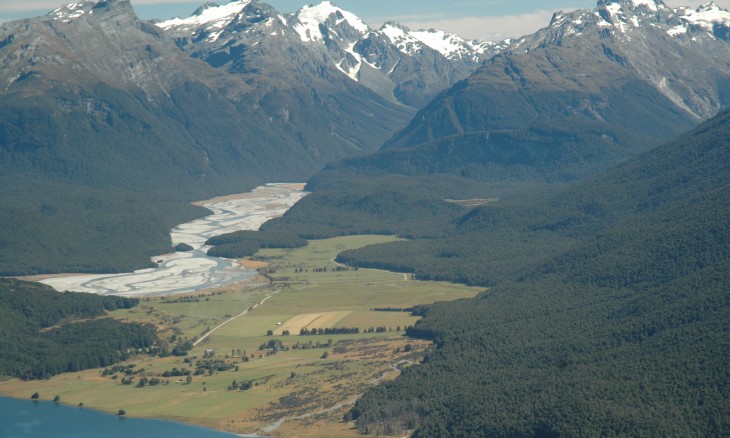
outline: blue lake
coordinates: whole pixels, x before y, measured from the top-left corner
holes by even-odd
[[[176,438],[180,437],[201,438],[230,438],[238,436],[213,430],[167,421],[121,417],[82,407],[72,407],[46,401],[37,401],[0,398],[0,438],[44,437],[63,438],[126,438],[130,437],[141,438]]]

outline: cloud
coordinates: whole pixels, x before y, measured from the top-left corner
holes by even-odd
[[[502,40],[506,38],[515,38],[532,33],[548,25],[554,11],[538,10],[530,13],[516,15],[502,16],[465,17],[457,18],[410,19],[406,17],[396,20],[412,29],[427,29],[431,28],[445,30],[459,35],[467,39],[477,39],[495,41]]]

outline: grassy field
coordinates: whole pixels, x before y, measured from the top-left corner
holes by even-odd
[[[403,338],[403,329],[418,320],[407,312],[373,312],[372,308],[406,308],[414,305],[475,296],[481,289],[445,283],[413,281],[407,274],[340,267],[332,260],[340,251],[395,239],[382,236],[356,236],[314,241],[304,248],[289,250],[262,250],[255,258],[267,262],[271,283],[263,286],[237,285],[211,292],[146,300],[134,309],[114,313],[113,317],[155,323],[164,337],[192,341],[227,320],[248,310],[245,314],[215,330],[184,357],[160,357],[138,356],[126,363],[138,371],[131,385],[121,385],[122,371],[102,377],[102,370],[90,370],[58,376],[46,381],[25,382],[14,380],[0,381],[0,395],[25,398],[38,391],[42,399],[53,399],[57,394],[63,403],[92,407],[115,413],[122,408],[131,416],[173,419],[237,433],[263,432],[272,436],[356,436],[356,431],[340,420],[353,401],[368,387],[398,374],[392,367],[398,362],[404,365],[416,363],[427,344]],[[187,382],[185,377],[162,375],[174,368],[193,370],[205,360],[222,364],[228,369],[206,371]],[[359,334],[297,336],[302,328],[359,328]],[[285,350],[275,351],[259,347],[271,340],[280,340]],[[162,383],[154,386],[137,387],[143,377],[160,379]],[[238,384],[250,382],[249,390],[229,390],[234,381]],[[285,328],[291,332],[289,336],[279,335]]]

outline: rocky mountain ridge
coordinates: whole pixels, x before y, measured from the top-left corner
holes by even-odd
[[[441,91],[476,70],[482,61],[499,52],[509,45],[509,41],[499,42],[467,41],[453,34],[435,30],[414,31],[390,21],[377,30],[371,28],[355,15],[326,1],[314,6],[305,6],[295,13],[283,14],[266,4],[255,0],[237,0],[224,5],[207,3],[189,17],[157,22],[156,25],[174,37],[181,48],[219,68],[224,68],[232,72],[241,72],[240,64],[260,65],[275,61],[281,70],[316,76],[327,75],[322,70],[331,70],[339,73],[386,98],[409,106],[420,107]],[[271,46],[284,46],[288,49],[283,57],[273,50]],[[312,58],[321,60],[325,66],[316,64],[306,68]]]
[[[600,0],[594,10],[580,10],[570,13],[555,13],[549,26],[534,35],[521,38],[512,49],[514,53],[534,51],[544,44],[563,44],[572,39],[578,39],[586,32],[596,33],[600,38],[616,45],[621,52],[613,54],[617,62],[625,62],[643,79],[698,121],[706,119],[716,114],[722,106],[717,88],[711,84],[714,78],[727,76],[728,55],[727,48],[730,41],[730,12],[722,9],[713,1],[694,9],[686,7],[671,8],[660,0]],[[680,65],[681,71],[676,71],[675,62]]]
[[[489,59],[471,76],[440,95],[419,112],[407,127],[387,142],[377,155],[329,167],[359,174],[390,172],[410,174],[453,173],[484,180],[518,179],[562,181],[580,178],[647,150],[691,128],[730,103],[730,42],[727,37],[730,14],[711,3],[695,9],[669,7],[659,0],[600,0],[594,9],[555,13],[548,27],[521,38],[508,48]]]

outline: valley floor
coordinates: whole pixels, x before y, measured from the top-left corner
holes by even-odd
[[[149,297],[133,309],[113,312],[113,317],[125,320],[154,323],[164,338],[198,339],[226,320],[232,320],[211,333],[184,356],[163,358],[140,355],[124,363],[122,367],[65,374],[43,381],[6,380],[0,383],[0,395],[24,398],[37,391],[42,399],[52,399],[58,394],[62,403],[85,406],[115,413],[123,408],[129,416],[171,419],[241,434],[262,434],[270,436],[354,436],[358,434],[353,425],[342,421],[343,416],[364,391],[382,381],[396,377],[402,368],[418,363],[430,343],[405,339],[403,330],[418,319],[405,311],[377,311],[372,309],[405,309],[415,305],[475,296],[481,289],[446,283],[414,281],[404,274],[378,270],[346,268],[332,261],[343,250],[394,240],[386,236],[351,236],[310,242],[306,248],[286,250],[262,250],[248,264],[266,269],[270,284],[257,288],[234,285],[218,289],[164,297]],[[359,333],[342,334],[298,335],[301,328],[308,329],[358,328]],[[193,372],[190,382],[185,377],[170,375],[182,369]],[[132,377],[130,384],[121,384],[122,379]],[[149,385],[153,378],[159,379],[159,384]]]

